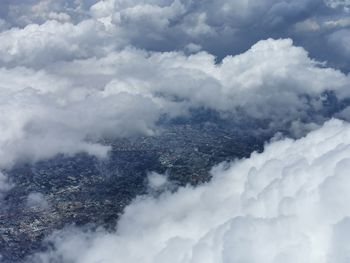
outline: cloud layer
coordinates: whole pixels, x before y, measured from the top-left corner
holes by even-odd
[[[349,56],[348,52],[339,54],[339,43],[332,41],[335,36],[342,35],[343,41],[347,38],[350,26],[349,19],[349,5],[347,1],[316,0],[277,1],[265,0],[257,2],[252,0],[242,1],[232,1],[222,0],[218,1],[164,0],[141,0],[135,1],[113,0],[66,0],[57,2],[52,0],[10,1],[6,0],[1,3],[0,23],[3,33],[0,37],[0,54],[9,48],[13,58],[22,63],[34,63],[31,59],[37,53],[41,53],[42,59],[38,58],[39,65],[45,63],[45,53],[49,62],[53,58],[68,59],[90,55],[99,55],[111,49],[116,50],[130,45],[147,50],[158,51],[187,50],[191,47],[201,48],[221,58],[227,55],[241,53],[261,39],[292,37],[298,45],[303,45],[317,60],[327,60],[331,64],[348,72],[350,68],[348,62]],[[34,42],[35,51],[32,55],[29,50]],[[11,59],[7,53],[4,58],[10,63]],[[30,57],[22,60],[24,53]],[[17,41],[23,37],[26,41]],[[347,49],[344,41],[343,47]]]
[[[119,222],[117,233],[108,233],[102,230],[94,232],[84,232],[75,228],[59,232],[50,237],[55,249],[49,252],[37,255],[35,262],[50,262],[55,259],[64,262],[143,262],[147,263],[166,262],[172,263],[199,262],[257,262],[262,260],[266,262],[318,262],[347,262],[350,255],[347,246],[349,239],[349,215],[348,205],[350,196],[348,190],[349,180],[350,128],[349,124],[336,120],[331,120],[320,129],[312,132],[304,138],[295,141],[290,139],[270,143],[261,154],[253,153],[250,158],[229,164],[222,164],[212,170],[214,177],[212,181],[196,188],[187,187],[179,189],[176,193],[164,193],[160,198],[140,197],[127,207]]]
[[[161,116],[173,117],[186,114],[189,108],[207,108],[234,116],[234,120],[256,119],[264,122],[268,129],[289,129],[295,134],[302,134],[304,129],[316,126],[325,120],[325,104],[329,99],[329,91],[334,93],[338,101],[348,97],[349,76],[311,58],[305,48],[314,56],[318,54],[329,54],[332,59],[329,64],[347,68],[349,23],[348,16],[348,2],[311,0],[303,1],[218,1],[214,3],[209,1],[152,0],[136,1],[110,0],[67,0],[58,2],[50,0],[6,1],[1,2],[0,23],[0,111],[4,113],[0,117],[0,168],[8,167],[20,160],[37,160],[51,157],[58,153],[74,154],[83,151],[100,156],[105,156],[109,146],[99,144],[101,138],[142,134],[151,135],[158,131],[155,125]],[[315,42],[334,47],[328,52],[321,52],[308,37],[317,38]],[[298,47],[289,39],[270,39],[290,36],[305,47]],[[345,110],[339,117],[348,118]]]
[[[350,52],[350,5],[348,0],[220,0],[216,1],[168,0],[10,0],[2,0],[0,4],[0,196],[12,186],[2,171],[21,161],[38,161],[60,153],[72,155],[82,152],[105,158],[111,148],[102,141],[108,138],[158,134],[160,119],[186,116],[194,109],[211,109],[242,127],[249,121],[260,125],[245,132],[286,131],[297,138],[319,127],[332,116],[349,120]],[[333,119],[322,128],[297,141],[287,140],[271,143],[262,154],[253,154],[250,158],[214,168],[214,181],[197,188],[182,188],[174,194],[166,193],[155,200],[149,197],[141,198],[128,207],[120,221],[117,233],[108,233],[104,230],[93,232],[71,229],[56,234],[51,237],[55,249],[37,256],[34,261],[94,262],[99,261],[146,262],[256,262],[263,258],[265,262],[347,262],[350,256],[347,247],[350,225],[346,207],[349,197],[346,190],[350,136],[349,125]],[[149,174],[150,190],[157,194],[171,185],[163,175]],[[27,199],[28,206],[48,207],[44,197],[33,192]]]
[[[180,52],[154,53],[130,48],[119,52],[112,52],[101,58],[80,59],[69,62],[54,63],[44,69],[36,69],[24,67],[1,68],[0,97],[2,114],[0,118],[1,133],[0,146],[0,166],[6,167],[19,160],[37,160],[51,157],[58,153],[74,154],[83,151],[99,156],[105,156],[109,146],[99,144],[100,139],[121,136],[128,136],[140,134],[152,135],[157,131],[156,122],[164,115],[171,117],[187,114],[189,108],[206,108],[218,111],[237,119],[253,119],[266,121],[272,130],[287,129],[296,121],[321,123],[326,117],[323,112],[324,103],[327,99],[326,91],[332,91],[339,100],[347,98],[350,78],[339,71],[324,67],[310,58],[303,48],[294,46],[291,40],[278,40],[268,39],[257,43],[245,53],[235,56],[228,56],[219,64],[215,63],[215,57],[205,52],[201,52],[188,56]]]

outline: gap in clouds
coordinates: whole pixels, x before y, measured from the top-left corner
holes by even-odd
[[[53,231],[71,224],[86,228],[104,227],[111,231],[115,228],[117,220],[125,208],[136,196],[145,194],[158,195],[165,190],[175,191],[179,187],[187,184],[198,185],[211,179],[209,172],[210,168],[219,162],[247,156],[254,150],[261,147],[264,141],[261,136],[244,135],[237,131],[231,130],[223,120],[208,122],[208,114],[201,113],[197,115],[195,120],[176,119],[174,124],[167,124],[167,129],[157,136],[149,137],[139,137],[106,141],[112,148],[107,159],[103,160],[84,154],[75,155],[71,157],[62,155],[32,164],[18,164],[14,167],[6,171],[9,177],[13,179],[14,186],[7,194],[2,206],[2,212],[7,215],[4,219],[14,227],[13,238],[6,244],[14,244],[1,252],[5,260],[16,261],[24,255],[43,248],[42,239]],[[168,181],[167,185],[157,189],[149,188],[148,175],[152,171],[156,171],[161,174],[167,173]],[[42,203],[32,206],[28,206],[28,198],[34,194],[42,196]],[[26,229],[22,222],[32,222],[34,219],[36,224]]]
[[[108,231],[101,228],[95,230],[72,227],[57,232],[47,238],[48,250],[28,258],[28,262],[85,262],[115,262],[136,263],[141,261],[147,263],[167,262],[172,263],[261,262],[303,262],[308,263],[333,262],[337,263],[346,262],[349,257],[348,243],[349,215],[348,206],[349,198],[348,183],[350,131],[349,123],[333,119],[317,130],[298,140],[285,139],[268,144],[262,153],[254,153],[248,158],[216,166],[211,172],[214,177],[211,181],[195,188],[189,186],[178,189],[175,193],[166,192],[156,198],[146,196],[135,199],[125,210],[118,223],[118,231]]]

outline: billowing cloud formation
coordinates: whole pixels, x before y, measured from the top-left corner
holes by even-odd
[[[350,26],[348,22],[349,6],[347,1],[312,0],[278,1],[265,0],[261,1],[227,1],[155,0],[126,1],[122,0],[67,0],[61,1],[45,0],[15,1],[2,1],[0,17],[3,33],[0,37],[0,55],[10,49],[11,58],[26,64],[37,54],[41,53],[38,63],[42,65],[45,53],[50,61],[53,57],[63,59],[100,55],[110,49],[117,50],[129,45],[144,49],[156,51],[187,50],[187,46],[201,48],[221,58],[229,54],[237,54],[243,52],[260,39],[292,37],[298,45],[304,46],[312,55],[320,60],[327,60],[332,64],[349,72],[348,56],[339,55],[337,50],[338,44],[328,40],[335,34],[348,33]],[[27,52],[30,58],[20,59]],[[8,53],[3,59],[11,60]],[[34,52],[30,54],[30,46],[34,47]]]
[[[339,71],[321,66],[318,62],[311,60],[303,48],[293,46],[291,40],[269,40],[259,42],[246,52],[236,56],[228,56],[219,64],[215,64],[215,57],[205,52],[187,56],[180,52],[154,53],[132,49],[126,49],[120,52],[112,52],[100,58],[92,58],[54,63],[44,69],[35,69],[20,67],[0,69],[1,81],[0,108],[3,113],[0,117],[1,134],[0,139],[0,167],[8,166],[19,160],[37,160],[51,157],[58,153],[74,154],[83,151],[100,156],[105,156],[109,146],[99,144],[100,139],[118,136],[128,136],[136,134],[153,134],[156,130],[155,124],[163,114],[171,117],[186,114],[188,109],[204,107],[234,116],[238,119],[250,118],[265,121],[274,129],[287,127],[292,121],[313,122],[319,123],[325,119],[322,113],[323,103],[326,98],[325,91],[333,91],[340,100],[347,97],[350,78]]]
[[[113,50],[115,45],[106,28],[99,22],[91,20],[87,20],[75,25],[68,23],[61,23],[55,20],[52,20],[40,25],[34,24],[28,24],[24,29],[12,28],[0,33],[0,43],[1,64],[8,66],[15,66],[24,65],[37,68],[48,65],[61,60],[70,60],[80,58],[88,58],[96,55],[105,54]]]
[[[349,64],[349,0],[327,0],[195,1],[189,0],[3,0],[0,4],[0,172],[19,161],[37,161],[60,153],[73,155],[82,151],[104,158],[109,150],[103,139],[124,136],[157,134],[159,120],[187,115],[192,109],[211,109],[244,127],[245,120],[260,126],[248,132],[287,130],[298,137],[316,128],[336,112],[338,117],[350,120],[349,95]],[[128,207],[120,222],[118,233],[80,233],[70,240],[64,233],[52,237],[57,247],[52,255],[42,255],[43,260],[60,255],[67,261],[87,262],[97,260],[103,255],[108,260],[118,258],[124,262],[254,262],[263,257],[268,262],[322,262],[344,262],[348,256],[346,246],[348,226],[345,204],[348,196],[342,186],[346,184],[348,125],[333,120],[323,128],[298,141],[287,140],[271,144],[263,154],[253,154],[250,159],[238,162],[227,169],[217,168],[215,181],[197,189],[185,188],[156,200],[147,198]],[[165,189],[172,189],[163,176],[153,174],[150,178],[150,189],[157,193]],[[11,187],[6,176],[0,173],[0,194]],[[45,200],[35,194],[28,197],[28,206]],[[340,196],[330,195],[335,191]]]
[[[199,262],[264,262],[305,262],[312,263],[333,262],[338,263],[347,261],[350,255],[348,250],[349,236],[349,219],[350,213],[348,207],[350,196],[348,191],[350,162],[350,125],[337,120],[331,120],[321,128],[296,141],[287,139],[269,144],[261,154],[253,153],[250,158],[229,164],[220,165],[212,170],[214,177],[212,181],[196,188],[187,187],[179,189],[176,193],[166,193],[156,199],[148,197],[135,200],[125,211],[119,222],[117,233],[108,233],[103,231],[91,232],[84,232],[74,229],[58,232],[50,238],[56,248],[50,252],[36,255],[35,262],[52,262],[53,258],[61,262],[143,262],[147,263],[166,262],[172,263]]]
[[[203,107],[231,114],[240,119],[250,118],[263,120],[274,130],[291,123],[295,134],[301,134],[306,126],[298,123],[312,122],[308,127],[313,127],[324,121],[323,104],[327,99],[326,91],[334,91],[339,100],[348,97],[349,76],[310,59],[304,48],[294,47],[291,40],[264,40],[250,47],[257,39],[269,36],[282,36],[281,32],[286,32],[300,42],[295,34],[303,39],[315,34],[325,39],[325,43],[334,47],[334,58],[339,57],[335,64],[347,67],[347,63],[342,60],[348,56],[348,30],[348,2],[311,0],[305,1],[223,1],[215,2],[174,1],[70,0],[61,1],[43,0],[20,1],[15,0],[1,2],[0,41],[0,111],[0,168],[7,167],[19,160],[37,160],[51,157],[58,153],[74,154],[83,151],[100,156],[105,156],[109,146],[99,144],[100,138],[141,134],[153,134],[156,130],[155,124],[162,115],[177,116],[186,113],[189,108]],[[227,56],[217,65],[215,56],[247,50],[237,56]],[[146,51],[182,50],[184,51],[154,52]],[[146,49],[140,50],[130,46]]]

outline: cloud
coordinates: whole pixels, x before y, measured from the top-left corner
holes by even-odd
[[[110,147],[96,142],[104,137],[125,136],[139,133],[144,134],[152,132],[152,126],[158,116],[157,106],[141,96],[132,96],[124,93],[117,97],[113,96],[103,99],[96,97],[82,98],[76,101],[68,101],[67,105],[59,96],[43,95],[32,89],[28,88],[17,92],[2,93],[1,99],[2,103],[1,110],[7,113],[1,116],[1,137],[0,141],[1,147],[0,153],[1,159],[0,163],[1,167],[7,167],[12,165],[17,161],[35,161],[52,157],[59,153],[70,154],[75,154],[83,151],[101,157],[105,156]],[[13,99],[8,100],[9,96]]]
[[[157,135],[160,119],[186,116],[194,109],[211,109],[251,133],[284,131],[297,137],[317,128],[332,116],[348,119],[349,75],[349,2],[337,0],[254,1],[116,0],[28,0],[3,0],[0,5],[0,171],[22,161],[35,161],[53,157],[59,153],[73,155],[83,151],[104,159],[111,147],[103,142],[105,138]],[[344,188],[346,184],[348,125],[338,121],[331,121],[319,130],[298,141],[287,140],[271,143],[262,154],[255,154],[226,168],[221,166],[213,170],[216,180],[196,189],[183,188],[174,194],[165,194],[158,199],[144,198],[128,207],[120,222],[118,234],[101,231],[92,233],[75,230],[76,237],[69,239],[64,231],[52,237],[57,251],[42,255],[43,259],[60,254],[68,261],[89,262],[103,255],[110,259],[118,257],[125,262],[254,262],[264,257],[267,262],[280,262],[282,258],[295,262],[343,262],[347,256],[347,248],[338,244],[344,243],[349,226],[345,206],[348,196]],[[149,179],[155,193],[170,188],[162,176],[154,174]],[[0,173],[0,194],[12,186],[4,174]],[[41,199],[34,195],[28,197],[28,203]],[[254,122],[258,127],[253,129],[245,124]]]
[[[156,172],[149,172],[147,176],[147,183],[148,189],[147,194],[150,195],[154,196],[158,196],[166,191],[172,191],[174,192],[178,187],[174,181],[169,180],[169,176],[168,173],[162,174],[160,174]]]
[[[55,233],[49,239],[54,245],[54,249],[37,255],[34,262],[49,262],[59,259],[63,262],[112,262],[116,260],[127,263],[142,261],[146,263],[167,262],[171,263],[198,262],[256,262],[262,259],[266,262],[346,262],[349,252],[346,246],[349,237],[348,206],[350,196],[347,187],[349,181],[350,125],[338,120],[331,120],[321,128],[296,141],[289,139],[273,142],[266,146],[263,153],[253,153],[249,158],[229,164],[221,164],[212,170],[214,177],[212,181],[196,188],[188,187],[181,188],[175,193],[165,193],[158,198],[140,197],[127,207],[118,224],[118,231],[114,233],[101,230],[94,232],[83,232],[75,228]]]
[[[168,180],[167,176],[165,175],[160,174],[155,172],[153,172],[149,174],[147,178],[148,180],[148,184],[150,188],[154,190],[158,190],[162,188],[167,184]]]
[[[0,17],[4,18],[13,26],[23,27],[29,24],[40,24],[52,19],[63,22],[73,21],[74,22],[79,22],[89,17],[88,11],[89,7],[98,1],[94,0],[64,0],[60,1],[48,0],[30,0],[26,1],[18,0],[3,0],[1,3],[1,10]]]
[[[3,198],[5,193],[11,189],[13,185],[8,178],[4,173],[0,172],[0,204]]]
[[[163,51],[186,50],[189,44],[200,46],[204,50],[222,58],[231,54],[238,54],[247,50],[252,45],[262,39],[271,38],[293,38],[296,43],[303,46],[314,57],[319,60],[327,60],[331,65],[349,72],[349,66],[346,60],[332,51],[337,46],[330,42],[325,47],[324,43],[332,34],[341,29],[345,28],[349,29],[349,24],[340,23],[333,23],[332,27],[327,26],[327,21],[340,21],[348,18],[349,6],[347,1],[300,0],[292,1],[279,0],[275,1],[268,0],[258,1],[229,1],[225,0],[215,1],[153,0],[126,1],[122,0],[83,0],[77,1],[69,0],[59,1],[47,0],[17,1],[4,1],[1,5],[2,12],[0,16],[12,27],[11,37],[16,44],[16,39],[29,37],[28,41],[38,43],[38,37],[33,39],[35,29],[42,33],[43,39],[39,37],[42,48],[58,48],[51,52],[47,52],[46,56],[50,59],[50,55],[63,58],[81,56],[98,56],[105,51],[106,46],[116,51],[131,45],[143,49],[155,51]],[[57,28],[59,42],[53,39],[56,31],[50,27]],[[73,45],[64,42],[68,38],[73,41]],[[21,51],[22,41],[17,41]],[[66,49],[69,54],[61,53]],[[45,33],[53,31],[50,36]],[[97,49],[95,41],[100,44]],[[78,50],[77,46],[84,48]],[[89,42],[89,48],[85,45]],[[23,63],[29,63],[25,59]]]
[[[347,56],[345,57],[350,58],[350,49],[348,44],[350,41],[350,29],[342,29],[331,34],[328,39],[332,46],[335,48],[338,55]],[[337,22],[339,23],[343,22],[344,23],[349,23],[350,21],[343,21],[345,20]]]
[[[114,39],[110,39],[108,31],[102,23],[92,20],[85,20],[76,25],[69,23],[62,23],[52,20],[40,25],[36,24],[30,24],[22,29],[18,28],[12,28],[6,31],[0,32],[0,53],[1,57],[0,62],[3,66],[30,66],[36,68],[43,67],[62,60],[71,60],[81,58],[88,58],[92,56],[96,56],[101,54],[105,54],[114,48]],[[103,47],[100,46],[102,41]]]
[[[49,204],[47,200],[45,198],[43,194],[35,192],[31,192],[27,197],[27,199],[26,206],[30,209],[34,209],[45,210],[49,208]]]
[[[20,162],[32,162],[52,158],[58,154],[74,155],[83,152],[102,158],[108,157],[109,145],[102,142],[106,139],[144,135],[149,136],[155,135],[163,129],[158,122],[163,117],[172,118],[180,116],[188,116],[190,110],[204,108],[219,112],[222,118],[226,118],[232,121],[246,133],[262,134],[267,133],[271,136],[278,131],[285,131],[298,137],[320,125],[335,112],[344,110],[337,108],[337,101],[327,107],[329,99],[326,92],[333,92],[338,102],[348,98],[349,76],[311,59],[303,48],[294,46],[290,39],[269,39],[258,42],[247,51],[239,55],[226,57],[218,64],[214,56],[204,51],[187,55],[182,52],[150,52],[133,48],[127,48],[118,52],[110,52],[100,57],[59,60],[52,55],[53,62],[49,62],[45,68],[30,67],[29,64],[38,65],[37,61],[41,61],[42,52],[27,52],[32,55],[27,66],[4,66],[0,68],[0,137],[0,170],[7,169]],[[247,123],[264,123],[253,130]],[[12,63],[17,64],[22,56],[15,56]],[[346,109],[338,116],[346,119]]]
[[[320,123],[329,117],[322,111],[327,97],[324,92],[333,92],[340,101],[348,97],[349,76],[331,68],[327,68],[309,58],[307,52],[302,48],[294,46],[290,39],[278,40],[268,39],[257,43],[244,53],[236,56],[226,56],[219,65],[215,61],[215,57],[205,52],[201,52],[187,56],[181,52],[150,52],[129,48],[119,52],[111,52],[100,58],[84,58],[53,63],[44,69],[36,69],[23,67],[5,68],[0,69],[1,104],[0,109],[3,113],[0,118],[1,133],[0,146],[0,167],[10,166],[19,160],[36,160],[53,157],[57,153],[73,154],[83,151],[100,156],[105,156],[109,148],[99,143],[100,139],[138,135],[151,135],[157,132],[156,124],[161,116],[175,117],[188,114],[188,109],[205,108],[212,109],[243,123],[245,119],[264,120],[272,132],[281,129],[286,129],[296,121]]]
[[[349,12],[350,2],[347,0],[328,0],[324,2],[328,3],[326,4],[333,8],[342,8],[346,11]]]

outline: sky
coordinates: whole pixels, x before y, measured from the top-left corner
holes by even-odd
[[[349,231],[346,185],[347,153],[349,143],[350,51],[350,2],[346,0],[195,0],[25,0],[0,0],[0,199],[12,186],[4,171],[19,162],[33,162],[54,157],[58,154],[74,155],[83,152],[107,159],[110,146],[100,143],[101,139],[144,135],[149,137],[162,132],[158,124],[161,117],[172,118],[189,115],[192,109],[210,109],[243,125],[246,121],[267,122],[267,126],[252,132],[287,130],[294,139],[275,140],[268,142],[263,154],[253,153],[250,158],[212,168],[213,181],[194,189],[186,187],[172,194],[166,192],[157,199],[147,197],[135,200],[126,210],[119,222],[117,232],[108,233],[104,231],[86,232],[82,229],[64,230],[49,237],[55,244],[52,251],[33,256],[36,261],[50,262],[54,258],[63,258],[65,262],[140,262],[140,257],[145,262],[256,262],[263,257],[265,262],[349,262],[350,250],[346,245]],[[29,207],[43,199],[38,192],[27,198]],[[150,179],[151,186],[167,182],[161,175],[156,175]],[[153,211],[160,218],[148,218],[149,211]],[[144,238],[136,238],[141,232]]]

